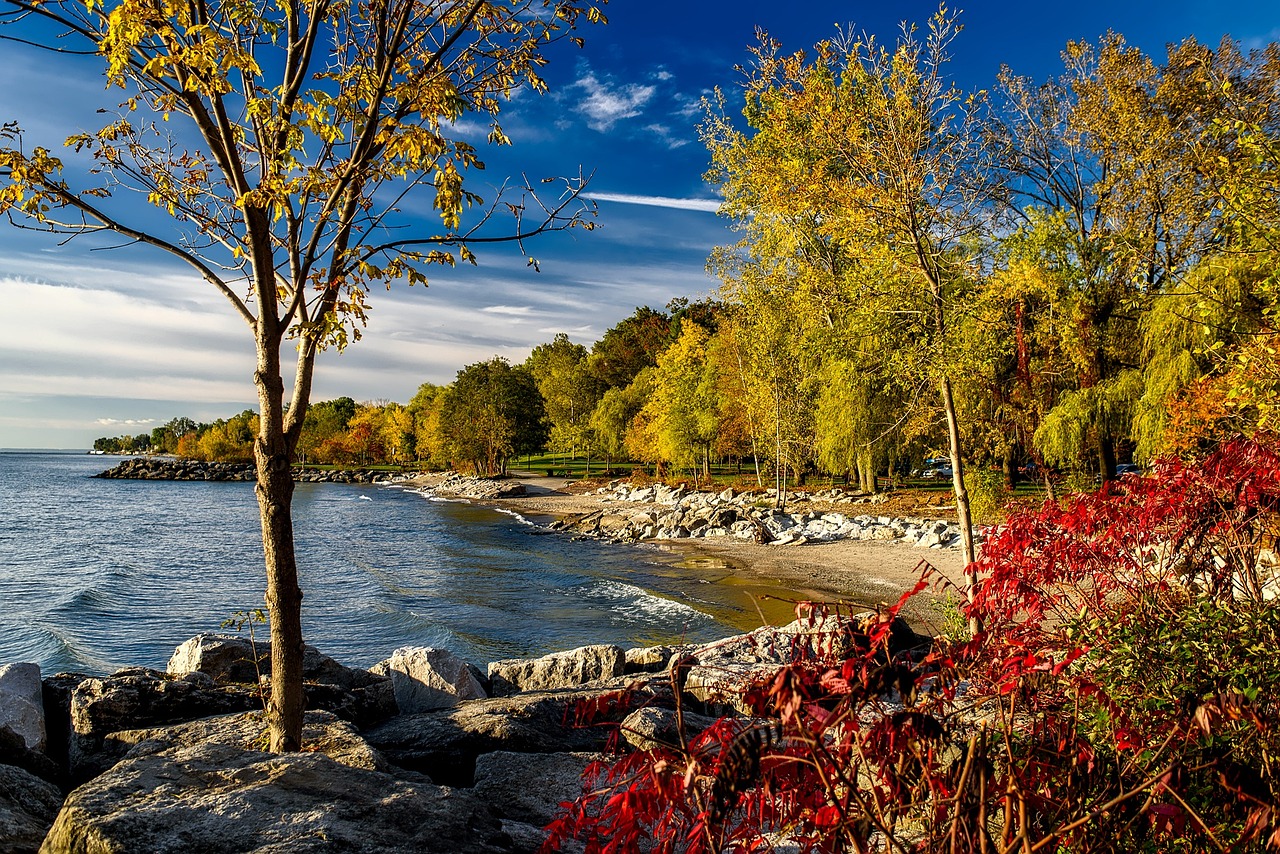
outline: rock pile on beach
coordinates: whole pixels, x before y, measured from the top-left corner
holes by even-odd
[[[476,477],[464,475],[457,472],[447,472],[429,487],[423,489],[423,493],[440,494],[481,501],[526,495],[526,487],[518,481]]]
[[[663,540],[694,538],[728,537],[775,545],[792,545],[850,539],[889,541],[924,548],[957,548],[961,545],[958,525],[944,520],[864,514],[850,516],[836,511],[787,512],[773,507],[773,495],[766,493],[736,492],[730,488],[717,493],[695,492],[660,484],[640,487],[620,483],[596,490],[604,509],[558,523],[555,527],[614,541]],[[818,501],[850,504],[875,498],[849,495],[836,490],[807,496],[795,505]],[[645,505],[633,509],[613,506],[629,504]]]
[[[128,458],[111,469],[98,474],[98,478],[185,481],[256,481],[255,467],[248,463],[227,463],[157,457]],[[294,479],[300,482],[321,483],[366,483],[387,482],[412,477],[417,474],[395,475],[367,470],[301,470],[294,471]]]
[[[270,670],[267,648],[237,635],[201,635],[179,646],[165,672],[132,667],[102,678],[63,673],[41,680],[35,664],[0,669],[0,849],[6,852],[95,852],[175,851],[534,852],[562,804],[582,794],[582,772],[617,740],[641,750],[671,736],[679,696],[688,735],[710,726],[713,715],[746,715],[746,691],[792,661],[797,652],[843,639],[856,646],[879,617],[873,614],[833,616],[762,629],[709,644],[630,649],[601,644],[535,658],[491,662],[485,672],[443,649],[404,648],[368,670],[346,667],[313,649],[307,650],[305,753],[267,754],[260,679]],[[914,657],[930,643],[899,620],[892,626],[890,655]]]

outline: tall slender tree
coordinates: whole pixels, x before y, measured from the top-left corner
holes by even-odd
[[[359,337],[371,286],[396,281],[425,284],[428,265],[475,261],[474,244],[500,239],[522,240],[547,230],[592,225],[580,200],[581,178],[566,180],[561,194],[545,203],[528,188],[487,204],[466,185],[465,176],[484,166],[474,145],[451,135],[465,113],[491,117],[489,143],[510,143],[497,120],[500,103],[518,88],[546,91],[540,72],[550,43],[577,37],[579,24],[603,21],[602,0],[313,0],[252,5],[222,0],[121,0],[109,6],[97,0],[0,0],[4,38],[47,47],[56,60],[87,53],[101,56],[106,80],[123,100],[103,128],[70,136],[65,143],[80,155],[63,162],[47,144],[30,144],[16,124],[5,124],[0,142],[0,214],[64,237],[110,233],[177,258],[222,295],[246,325],[257,358],[253,376],[261,410],[254,447],[272,637],[271,748],[281,752],[300,748],[303,704],[301,601],[293,538],[291,461],[307,413],[316,355],[324,346],[342,347]],[[409,215],[406,198],[423,194],[440,216],[435,226]],[[515,215],[509,230],[489,231],[495,210]],[[169,220],[143,215],[130,200],[140,195]],[[288,394],[281,348],[296,351]]]

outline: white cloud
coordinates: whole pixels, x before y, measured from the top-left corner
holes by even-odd
[[[145,419],[127,419],[105,418],[97,418],[94,423],[106,426],[144,426],[158,423],[158,420],[153,418]]]
[[[493,305],[479,309],[483,312],[498,315],[525,317],[533,313],[532,307],[528,306]]]
[[[586,94],[578,105],[578,111],[586,115],[588,127],[600,132],[607,132],[620,121],[640,115],[655,93],[657,87],[635,84],[618,84],[609,78],[600,79],[588,68],[583,73],[571,88],[582,89]]]
[[[676,198],[629,194],[606,193],[592,193],[591,198],[600,201],[697,211],[717,212],[722,202],[714,199]]]
[[[688,144],[690,140],[683,137],[676,137],[668,126],[658,123],[653,123],[645,126],[645,129],[653,133],[666,144],[668,148],[673,150]]]
[[[675,75],[663,68],[653,74],[654,79],[661,81],[667,81],[673,79]]]

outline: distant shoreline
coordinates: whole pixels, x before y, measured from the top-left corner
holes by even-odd
[[[668,552],[685,555],[688,560],[712,560],[723,564],[731,576],[741,581],[770,584],[792,591],[798,599],[814,601],[839,601],[866,607],[892,603],[919,581],[917,566],[924,558],[955,585],[963,579],[963,556],[959,550],[919,549],[887,542],[844,540],[789,546],[760,545],[731,537],[646,541]],[[565,520],[610,507],[597,494],[569,492],[572,482],[562,478],[543,477],[529,472],[512,471],[509,480],[524,484],[527,495],[488,500],[470,499],[481,505],[517,511],[527,517],[546,517]],[[937,631],[942,617],[935,603],[945,602],[946,593],[930,588],[909,602],[903,613],[907,620],[924,631]],[[408,483],[429,489],[444,479],[443,473],[412,478]],[[637,504],[627,509],[638,511],[645,506]],[[731,577],[723,583],[735,583]]]

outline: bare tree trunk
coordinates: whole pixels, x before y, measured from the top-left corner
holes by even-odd
[[[1099,431],[1097,447],[1100,476],[1103,481],[1107,481],[1116,479],[1116,458],[1113,438],[1110,433],[1105,431],[1100,426]]]
[[[283,428],[283,384],[281,379],[278,349],[260,339],[255,379],[261,408],[259,430],[254,446],[257,480],[255,491],[259,506],[267,584],[266,601],[270,618],[271,656],[271,694],[268,714],[270,749],[274,752],[291,752],[301,749],[304,702],[303,696],[301,608],[302,592],[299,587],[292,527],[291,502],[294,486],[290,465],[292,452]]]
[[[976,558],[969,500],[965,485],[957,414],[949,377],[944,377],[941,386],[944,407],[947,419],[950,454],[953,472],[953,488],[956,502],[965,568],[966,598],[971,605],[974,600],[977,580],[975,562]],[[975,634],[982,629],[977,618],[971,616],[969,622],[970,633]]]

